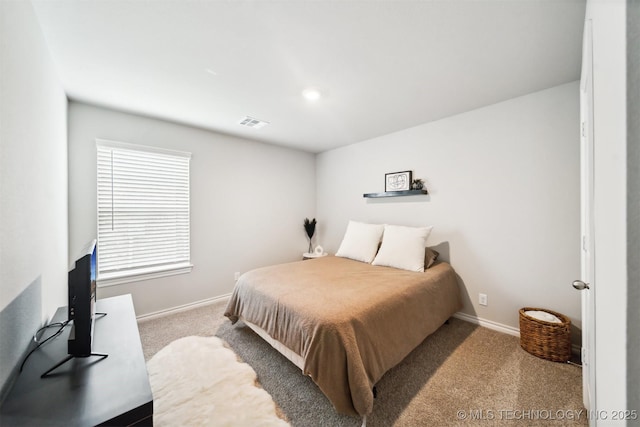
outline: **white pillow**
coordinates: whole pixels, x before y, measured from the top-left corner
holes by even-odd
[[[368,263],[371,263],[375,256],[384,230],[384,225],[363,223],[350,220],[341,244],[335,256],[348,258]]]
[[[374,265],[387,266],[411,271],[424,272],[426,241],[433,227],[410,227],[391,225],[385,225],[382,244],[372,264]]]

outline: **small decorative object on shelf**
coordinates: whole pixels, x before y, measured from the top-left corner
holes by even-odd
[[[393,197],[404,196],[425,195],[429,194],[424,185],[423,179],[412,179],[412,171],[404,171],[402,172],[385,173],[385,191],[377,193],[367,193],[363,194],[363,198],[374,198]]]
[[[424,186],[424,181],[421,179],[415,179],[412,181],[411,188],[413,190],[422,190]]]
[[[312,251],[312,238],[315,232],[315,228],[317,223],[315,218],[314,217],[311,221],[307,218],[305,218],[304,223],[304,227],[309,240],[309,247],[308,252],[311,253]]]
[[[385,192],[394,191],[403,191],[410,190],[412,179],[412,171],[404,171],[400,172],[396,172],[390,173],[385,174]]]

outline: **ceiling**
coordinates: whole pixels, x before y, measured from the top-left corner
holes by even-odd
[[[70,99],[168,120],[312,152],[318,152],[354,143],[579,79],[585,0],[572,0],[308,1],[118,0],[32,0],[59,73],[60,80]],[[243,127],[238,124],[246,115],[271,123],[260,129]],[[323,96],[315,102],[306,101],[300,94],[306,87],[317,87]]]

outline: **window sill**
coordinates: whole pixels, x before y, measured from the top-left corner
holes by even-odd
[[[102,274],[97,280],[97,287],[104,287],[120,285],[140,281],[165,277],[174,275],[190,273],[194,265],[188,263],[182,264],[163,267],[158,267],[148,268],[131,271]]]

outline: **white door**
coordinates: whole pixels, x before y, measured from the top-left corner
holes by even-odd
[[[596,288],[594,281],[594,230],[593,205],[594,167],[593,114],[593,88],[592,33],[591,20],[586,20],[584,29],[582,73],[580,86],[581,118],[581,229],[582,236],[581,249],[581,278],[572,283],[575,288],[581,290],[582,306],[582,343],[583,403],[588,410],[596,410],[595,399],[595,309],[594,305]]]

